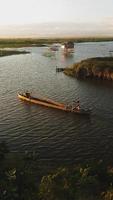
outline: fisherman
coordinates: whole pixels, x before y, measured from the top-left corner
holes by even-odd
[[[31,93],[27,92],[25,94],[27,98],[30,98],[30,94]]]
[[[78,99],[78,101],[73,103],[76,105],[73,106],[72,111],[77,111],[75,110],[79,111],[80,109],[80,103]]]
[[[78,110],[79,112],[80,108],[80,104],[79,99],[76,103],[76,110]]]
[[[78,104],[76,107],[76,110],[80,111],[78,110],[80,110],[80,106]]]

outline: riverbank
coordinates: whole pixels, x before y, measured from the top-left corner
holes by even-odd
[[[87,37],[83,38],[75,37],[74,38],[70,37],[67,37],[63,38],[20,38],[12,39],[4,38],[6,39],[2,38],[0,40],[0,48],[13,48],[24,47],[35,46],[39,47],[44,46],[55,43],[64,43],[68,41],[71,41],[76,43],[85,42],[98,42],[109,41],[113,41],[113,37]]]
[[[113,80],[113,57],[98,57],[96,58],[91,58],[84,60],[81,61],[81,62],[73,64],[72,66],[66,68],[64,71],[65,74],[71,76],[78,78],[85,79],[89,78],[92,79],[96,79],[109,80]]]
[[[0,57],[14,55],[23,54],[27,54],[31,52],[25,51],[13,50],[9,49],[11,50],[1,49],[0,50]]]

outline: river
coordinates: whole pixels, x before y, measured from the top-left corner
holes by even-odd
[[[65,67],[70,65],[83,59],[91,57],[108,56],[112,54],[113,46],[113,42],[90,42],[88,43],[79,43],[75,44],[75,51],[72,57],[65,57],[60,49],[54,56],[48,57],[42,55],[47,51],[47,47],[37,47],[21,48],[32,52],[29,54],[8,56],[0,58],[0,141],[4,141],[8,144],[10,151],[15,152],[33,151],[37,152],[40,160],[45,160],[45,162],[51,161],[55,162],[60,161],[60,163],[68,162],[68,163],[103,159],[108,162],[112,161],[113,153],[113,82],[88,80],[79,80],[67,76],[61,72],[56,74],[56,66]],[[70,113],[66,113],[63,111],[44,107],[23,102],[17,98],[17,92],[29,90],[34,96],[42,96],[51,98],[60,102],[69,103],[79,98],[82,108],[90,108],[92,111],[91,117],[89,118]]]

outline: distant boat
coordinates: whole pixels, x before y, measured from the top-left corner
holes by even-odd
[[[64,54],[70,54],[74,53],[74,42],[70,41],[69,41],[65,43],[64,42],[63,48],[64,46]]]
[[[59,44],[53,44],[50,46],[50,50],[54,51],[58,51],[59,49]]]
[[[39,98],[31,96],[30,93],[26,92],[25,94],[21,93],[18,93],[18,98],[20,98],[20,99],[31,103],[40,105],[48,107],[57,109],[62,110],[67,112],[71,112],[77,114],[84,115],[88,115],[90,114],[89,110],[85,110],[80,108],[77,108],[77,106],[75,107],[70,106],[72,105],[66,105],[62,103],[57,102],[53,100],[46,98]]]
[[[53,46],[49,48],[52,50],[53,51],[58,51],[58,47]]]

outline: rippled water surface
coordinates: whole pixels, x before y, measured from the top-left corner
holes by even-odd
[[[38,152],[39,159],[52,160],[71,161],[80,161],[100,159],[105,159],[109,162],[113,156],[113,83],[105,81],[85,81],[79,80],[66,76],[62,73],[56,73],[56,66],[65,67],[81,60],[90,57],[107,56],[112,55],[113,46],[113,42],[102,42],[100,43],[81,43],[75,44],[75,53],[70,57],[66,57],[62,54],[61,50],[55,53],[55,55],[51,57],[46,57],[42,55],[47,51],[47,47],[42,47],[24,48],[32,53],[29,54],[8,56],[0,58],[0,141],[6,141],[8,144],[11,151],[17,151],[22,152],[26,150]],[[17,92],[27,90],[32,91],[33,94],[37,96],[46,96],[60,102],[71,102],[76,99],[80,98],[81,106],[85,108],[89,108],[92,110],[92,114],[90,118],[83,117],[78,115],[44,107],[23,102],[17,98]]]

